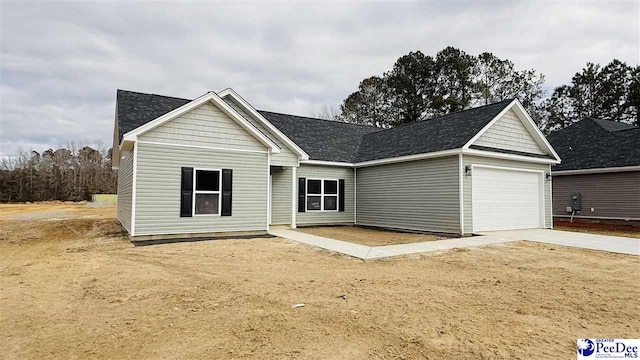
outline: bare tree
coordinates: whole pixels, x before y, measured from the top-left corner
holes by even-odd
[[[3,157],[0,161],[0,202],[10,202],[56,200],[88,200],[93,193],[116,193],[116,172],[112,170],[111,157],[111,149],[105,149],[101,142],[90,147],[86,142],[78,143],[72,142],[55,150],[49,149],[41,153],[35,151],[27,152],[20,150],[14,155]]]
[[[341,113],[339,106],[332,104],[323,104],[316,110],[312,112],[311,116],[315,118],[329,120],[337,120]]]

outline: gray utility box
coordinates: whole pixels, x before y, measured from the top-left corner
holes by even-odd
[[[577,211],[581,210],[581,194],[579,193],[572,193],[571,196],[571,207],[573,211]]]

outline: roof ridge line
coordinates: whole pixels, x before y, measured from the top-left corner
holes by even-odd
[[[374,129],[378,129],[383,130],[383,128],[380,128],[375,126],[363,124],[352,123],[335,120],[317,118],[306,116],[277,112],[265,110],[257,110],[259,113],[263,112],[281,115],[298,117],[313,120],[324,121],[336,123],[352,125],[366,127]]]

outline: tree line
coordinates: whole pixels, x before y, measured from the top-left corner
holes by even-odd
[[[488,51],[475,56],[453,47],[447,47],[433,56],[417,51],[401,56],[390,70],[379,76],[371,76],[361,81],[357,90],[344,99],[340,107],[326,105],[313,115],[317,117],[380,127],[392,127],[507,99],[518,98],[542,131],[548,133],[565,127],[587,116],[625,122],[640,125],[640,66],[633,67],[615,59],[605,66],[589,63],[572,77],[571,83],[556,87],[549,97],[543,88],[545,77],[533,69],[518,70],[509,59],[501,59]],[[0,202],[13,202],[59,200],[89,200],[93,193],[116,193],[117,172],[111,169],[111,149],[97,149],[72,143],[65,147],[38,152],[22,152],[2,159],[0,165]]]
[[[434,56],[426,55],[419,51],[411,52],[399,58],[390,70],[379,76],[371,76],[361,81],[357,90],[344,99],[339,109],[326,105],[313,115],[320,117],[354,123],[385,127],[390,127],[421,120],[507,99],[518,98],[542,131],[546,133],[565,127],[587,116],[638,124],[640,116],[638,111],[640,100],[640,66],[633,67],[615,59],[604,67],[590,63],[573,77],[571,84],[558,86],[549,97],[544,88],[545,76],[533,69],[519,70],[509,59],[501,59],[488,51],[475,56],[453,47],[447,47]]]
[[[49,149],[41,153],[20,151],[14,156],[4,157],[0,164],[0,202],[6,202],[47,201],[52,200],[71,201],[90,200],[92,194],[99,193],[116,193],[116,186],[117,172],[112,169],[111,149],[95,149],[89,146],[78,146],[73,143],[67,146],[56,149]]]

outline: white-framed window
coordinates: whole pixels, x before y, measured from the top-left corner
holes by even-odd
[[[193,216],[201,216],[205,215],[214,216],[220,216],[221,212],[221,197],[222,173],[221,169],[194,169],[193,182],[193,199],[192,203],[193,208],[192,212]]]
[[[338,211],[339,201],[339,181],[336,179],[306,179],[306,211]]]

